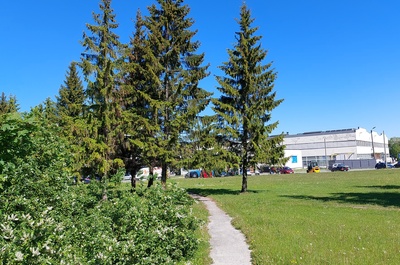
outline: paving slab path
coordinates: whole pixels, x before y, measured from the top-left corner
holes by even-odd
[[[219,208],[214,201],[209,198],[193,194],[190,195],[194,198],[204,203],[208,210],[210,215],[209,216],[208,231],[210,235],[210,243],[211,247],[210,256],[213,261],[213,265],[251,265],[251,252],[244,236],[241,232],[232,226],[231,222],[232,218]]]

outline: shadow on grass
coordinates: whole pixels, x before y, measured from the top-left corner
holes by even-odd
[[[375,185],[373,186],[355,186],[358,188],[369,188],[384,189],[384,190],[399,189],[400,191],[400,185],[378,185],[380,186]]]
[[[290,195],[283,195],[282,197],[297,199],[312,200],[316,200],[326,202],[336,202],[354,204],[359,204],[366,205],[366,204],[383,206],[384,207],[388,207],[392,206],[396,207],[400,207],[400,192],[385,192],[381,193],[377,192],[369,192],[367,193],[334,193],[330,196],[320,197],[316,196],[296,195],[292,196]]]
[[[206,197],[210,195],[236,195],[243,194],[239,191],[241,190],[220,189],[211,189],[193,188],[186,188],[187,192],[190,193],[197,194]],[[258,193],[261,191],[256,191],[248,190],[247,193]]]

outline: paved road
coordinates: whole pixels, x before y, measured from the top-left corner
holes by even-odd
[[[230,217],[217,206],[215,202],[208,198],[192,194],[191,196],[205,204],[210,214],[208,228],[210,236],[210,241],[211,249],[210,256],[213,260],[213,265],[251,265],[251,252],[246,242],[245,236],[238,230],[233,227],[231,223],[232,218]]]

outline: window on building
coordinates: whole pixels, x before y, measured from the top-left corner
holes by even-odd
[[[297,156],[292,156],[292,163],[297,163]]]

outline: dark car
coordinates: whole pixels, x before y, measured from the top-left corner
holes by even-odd
[[[400,162],[396,162],[398,163],[394,164],[394,168],[400,168]]]
[[[386,164],[387,168],[394,168],[394,164],[390,163],[388,163]]]
[[[386,164],[383,162],[379,162],[375,165],[375,169],[381,169],[386,168]]]
[[[348,171],[349,169],[349,167],[347,165],[339,163],[340,164],[334,164],[331,168],[331,170],[332,172],[337,171]]]
[[[281,172],[281,168],[273,166],[272,165],[269,169],[269,173],[272,174],[280,174]]]
[[[292,168],[285,166],[286,167],[282,167],[280,170],[280,174],[293,174],[294,172]]]
[[[86,176],[88,177],[82,177],[81,181],[85,184],[89,184],[91,181],[91,180],[90,176]]]
[[[215,175],[218,177],[224,177],[228,176],[228,173],[224,171],[220,172],[219,172]]]

